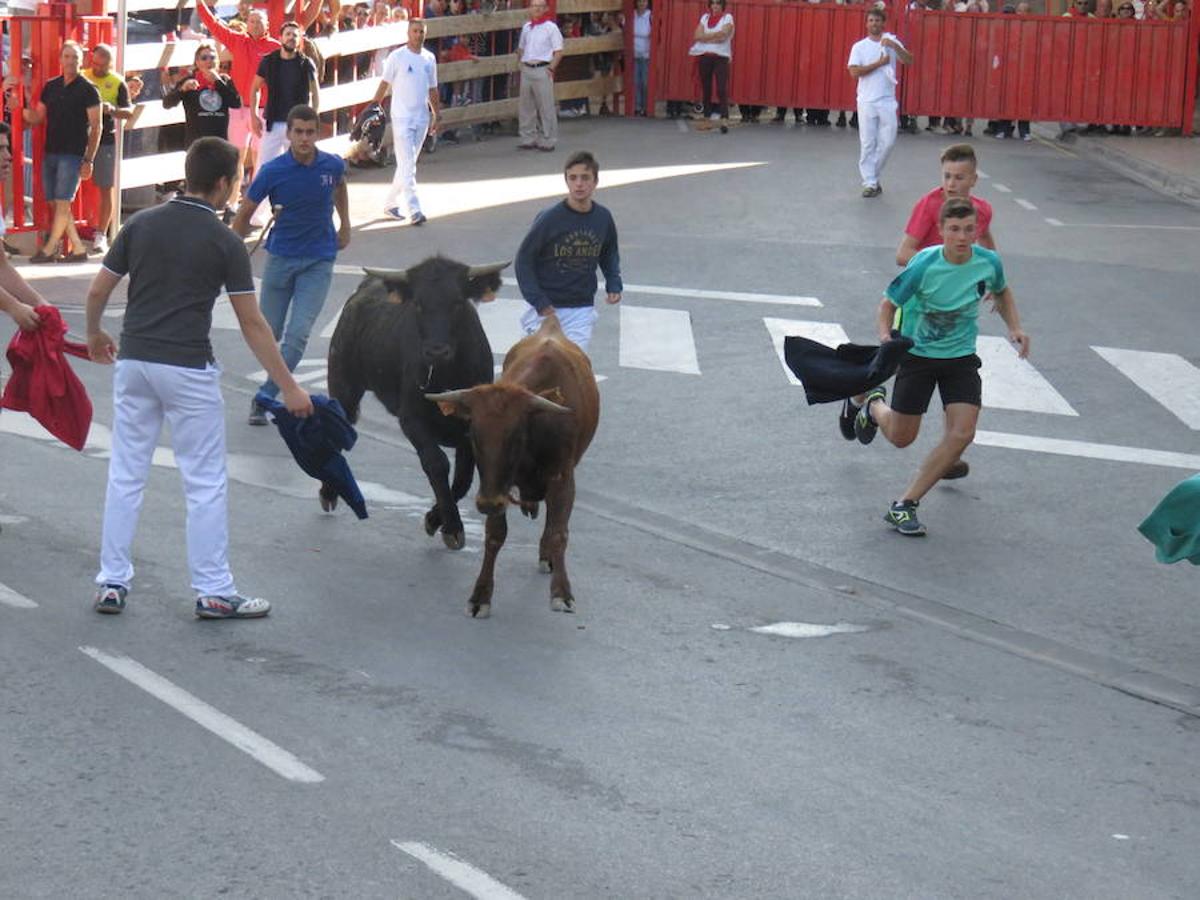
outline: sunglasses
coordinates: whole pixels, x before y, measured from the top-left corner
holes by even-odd
[[[1132,6],[1121,6],[1117,11],[1123,12],[1127,11],[1131,12],[1135,12],[1135,8]]]
[[[213,54],[202,54],[197,57],[198,60],[203,61],[211,61],[216,59],[216,56]]]

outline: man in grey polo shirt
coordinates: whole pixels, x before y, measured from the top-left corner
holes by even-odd
[[[169,424],[175,460],[183,479],[187,510],[187,553],[198,618],[248,618],[266,615],[271,606],[266,600],[239,595],[229,568],[224,406],[220,388],[220,368],[215,361],[209,337],[214,302],[224,288],[228,293],[247,344],[282,392],[285,407],[298,417],[312,414],[312,401],[290,374],[256,302],[249,258],[242,241],[217,219],[237,179],[238,150],[223,138],[205,137],[194,142],[185,161],[186,193],[165,204],[137,213],[119,232],[91,286],[87,300],[87,337],[92,360],[115,364],[112,439],[95,610],[102,613],[122,613],[133,574],[131,551],[145,483],[164,420]],[[113,290],[127,273],[131,279],[119,345],[100,328],[101,316]]]

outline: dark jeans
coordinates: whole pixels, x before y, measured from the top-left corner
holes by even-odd
[[[716,110],[723,119],[728,117],[728,93],[729,61],[727,57],[706,53],[698,57],[699,72],[701,81],[704,115],[708,118]],[[714,109],[712,99],[714,79],[715,79],[719,110]]]
[[[995,132],[998,134],[1004,134],[1008,137],[1012,137],[1014,130],[1014,125],[1012,120],[997,120],[995,124]],[[1022,138],[1029,134],[1030,130],[1030,122],[1027,120],[1019,120],[1016,124],[1017,131]]]

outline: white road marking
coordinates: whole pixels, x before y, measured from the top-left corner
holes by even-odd
[[[658,286],[625,283],[623,293],[662,296],[685,297],[778,305],[813,307],[821,307],[822,303],[815,297],[746,292],[711,290],[671,286]],[[509,285],[517,285],[516,279],[504,277],[503,282]]]
[[[1043,220],[1048,224],[1055,227],[1063,227],[1064,223],[1057,219],[1052,217],[1048,217]]]
[[[1172,225],[1138,224],[1104,223],[1068,223],[1067,227],[1078,228],[1104,228],[1134,230],[1195,231],[1200,231],[1200,226]]]
[[[525,900],[522,896],[487,874],[452,854],[420,842],[405,842],[390,840],[393,846],[422,863],[435,873],[477,900]]]
[[[683,133],[688,133],[688,127],[685,121],[681,119],[677,119],[676,124],[677,130]]]
[[[1019,198],[1014,198],[1014,202],[1023,208],[1030,211],[1035,211],[1039,208],[1030,201],[1017,197]]]
[[[28,521],[28,517],[16,515],[0,515],[0,525],[17,525]]]
[[[5,605],[13,608],[26,609],[31,609],[39,607],[37,603],[12,589],[0,582],[0,605]]]
[[[782,319],[765,317],[763,321],[770,335],[774,348],[789,382],[797,386],[801,384],[785,362],[783,345],[785,336],[801,336],[832,347],[849,342],[849,338],[841,325],[834,323]]]
[[[976,172],[979,177],[983,179],[990,179],[990,175],[982,170],[978,169],[977,168]]]
[[[324,378],[326,374],[327,360],[323,358],[303,358],[298,362],[293,376],[298,383],[310,382],[316,379]],[[261,383],[267,379],[268,373],[261,369],[246,375],[247,379],[253,382]],[[310,371],[300,371],[306,369]]]
[[[323,775],[306,765],[292,754],[132,659],[87,646],[80,646],[81,652],[153,696],[288,780],[305,783],[318,783],[325,780]]]
[[[1177,354],[1131,350],[1093,346],[1092,349],[1193,430],[1200,430],[1200,369]]]
[[[1115,445],[987,431],[977,431],[974,443],[979,445],[1092,459],[1133,463],[1183,469],[1195,472],[1200,470],[1200,455]]]
[[[1062,396],[1028,361],[1019,358],[1017,351],[1006,338],[994,336],[979,336],[977,340],[977,352],[983,363],[982,375],[984,408],[996,408],[1062,415],[1075,416],[1079,415]]]
[[[1000,183],[994,183],[993,188],[997,191],[1003,193],[1012,193],[1012,189],[1005,185]]]
[[[868,627],[846,623],[838,623],[831,625],[825,625],[797,622],[780,622],[767,625],[752,627],[747,630],[757,633],[793,638],[804,638],[823,637],[837,634],[869,632]]]
[[[490,302],[479,304],[476,308],[488,338],[489,343],[494,354],[504,354],[516,343],[525,336],[520,324],[520,317],[529,306],[524,300],[506,299],[497,299]]]
[[[700,375],[700,371],[692,328],[690,311],[621,305],[620,315],[619,365],[626,367]]]

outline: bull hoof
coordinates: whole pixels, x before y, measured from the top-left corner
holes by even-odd
[[[551,597],[550,602],[550,609],[553,611],[568,613],[575,613],[575,602],[573,597]]]
[[[538,571],[542,574],[551,574],[553,571],[553,566],[550,560],[546,559],[539,559],[538,564]]]
[[[427,512],[424,518],[424,527],[427,535],[432,536],[438,531],[441,526],[441,519],[435,508]]]
[[[338,498],[337,494],[322,487],[319,491],[319,499],[320,505],[323,511],[329,513],[335,510],[338,502]]]
[[[466,612],[470,617],[478,619],[485,619],[490,617],[491,611],[491,603],[485,603],[476,605],[472,603],[468,605]]]
[[[443,531],[442,538],[445,545],[452,550],[460,550],[464,548],[465,544],[465,534],[463,531],[453,532],[447,532]]]

